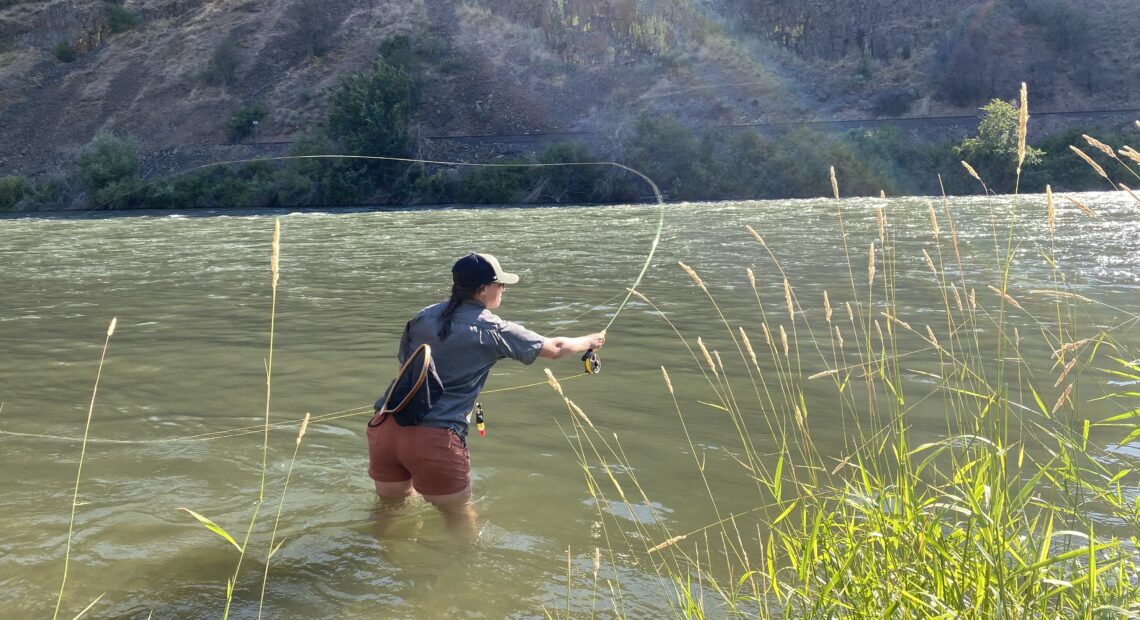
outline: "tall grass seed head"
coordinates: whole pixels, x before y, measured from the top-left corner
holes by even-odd
[[[932,273],[937,274],[937,270],[929,253],[923,247],[922,252],[925,261],[928,267],[932,272]]]
[[[757,356],[743,327],[739,327],[739,331],[743,342],[744,342],[746,350],[750,357],[754,365],[758,368],[758,361]]]
[[[678,265],[685,271],[694,282],[697,286],[703,290],[707,290],[702,280],[693,269],[689,266],[682,262],[678,261]]]
[[[1073,383],[1069,383],[1054,405],[1051,411],[1051,415],[1057,413],[1065,403],[1069,401],[1069,397],[1074,385]]]
[[[926,325],[926,329],[929,342],[936,348],[934,349],[941,351],[941,347],[932,329],[929,325]]]
[[[839,200],[840,197],[835,168],[832,165],[829,169],[830,182],[833,190],[833,195],[836,200]]]
[[[1082,136],[1089,145],[1114,159],[1117,157],[1115,152],[1112,148],[1096,139],[1086,134],[1082,134]]]
[[[1099,216],[1088,207],[1079,201],[1071,197],[1065,196],[1066,200],[1078,207],[1081,212],[1090,217],[1096,218]]]
[[[305,434],[310,421],[311,415],[309,412],[307,412],[300,426],[298,434],[296,438],[296,445],[299,447],[303,437]]]
[[[1102,167],[1089,156],[1076,146],[1070,144],[1070,149],[1074,152],[1090,166],[1094,169],[1095,172],[1105,179],[1109,179],[1108,175],[1105,172]]]
[[[761,235],[754,229],[750,225],[746,225],[746,228],[751,234],[757,242],[761,244],[761,246],[767,247],[765,242]]]
[[[548,368],[544,368],[543,370],[547,378],[548,383],[559,395],[563,395],[563,391],[558,381],[551,370]]]
[[[825,319],[830,323],[832,318],[833,310],[829,300],[828,292],[825,290],[823,294],[823,298],[825,313]]]
[[[971,176],[980,182],[982,181],[980,177],[976,171],[969,163],[964,160],[960,161],[964,167]]]
[[[704,357],[706,362],[710,369],[715,375],[719,376],[716,366],[710,353],[703,341],[702,337],[698,337],[697,343]]]
[[[1022,82],[1020,92],[1020,101],[1018,131],[1018,172],[1019,174],[1026,155],[1026,144],[1028,115],[1027,84]]]
[[[112,336],[114,332],[117,325],[117,317],[113,317],[108,327],[106,334],[108,338]]]
[[[564,396],[564,400],[570,410],[576,414],[581,419],[586,422],[591,429],[596,430],[596,429],[590,420],[586,415],[583,410],[569,399]]]
[[[786,306],[789,313],[789,317],[793,322],[795,319],[795,314],[790,283],[786,277],[783,282]]]
[[[652,305],[649,299],[643,294],[635,289],[627,288],[626,290],[633,296],[645,303]]]
[[[873,241],[870,245],[869,254],[868,277],[869,285],[873,284],[876,271],[875,258],[875,245]]]
[[[1075,355],[1062,369],[1060,374],[1053,387],[1058,387],[1065,380],[1080,358]]]
[[[661,366],[662,371],[664,380],[667,387],[671,395],[675,395],[674,389],[667,371],[665,367]]]
[[[813,380],[828,376],[836,375],[840,372],[836,369],[830,369],[828,370],[821,371],[809,376],[808,381]]]
[[[1128,193],[1137,203],[1140,203],[1140,197],[1131,189],[1127,185],[1123,183],[1118,183],[1119,188],[1124,191]]]
[[[1048,183],[1046,186],[1047,208],[1047,218],[1048,228],[1051,234],[1055,232],[1055,206],[1053,194],[1051,187]]]
[[[789,354],[789,344],[786,332],[782,324],[780,326],[780,336],[784,355],[786,358]]]

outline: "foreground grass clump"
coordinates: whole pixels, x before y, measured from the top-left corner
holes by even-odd
[[[915,326],[896,314],[894,248],[888,231],[882,244],[872,242],[853,281],[861,299],[833,307],[826,293],[817,308],[802,308],[794,287],[785,279],[785,298],[759,304],[762,320],[757,326],[721,317],[737,351],[723,357],[700,339],[678,334],[707,378],[712,396],[674,393],[668,370],[662,367],[664,386],[675,399],[680,424],[690,415],[709,415],[708,402],[741,433],[735,450],[742,489],[754,488],[756,509],[734,514],[718,505],[729,497],[715,491],[705,461],[694,461],[718,521],[694,532],[672,532],[664,521],[642,527],[634,538],[611,520],[606,538],[619,554],[635,553],[674,583],[677,615],[717,618],[726,611],[746,617],[1110,617],[1140,615],[1140,562],[1135,535],[1140,525],[1134,474],[1120,455],[1104,451],[1102,426],[1131,425],[1138,411],[1125,393],[1092,392],[1105,367],[1127,381],[1140,382],[1140,367],[1128,343],[1113,340],[1114,327],[1054,322],[1085,315],[1080,296],[1057,288],[1034,291],[1054,316],[1029,315],[1045,332],[1055,359],[1028,359],[1019,352],[1027,336],[1012,324],[1027,318],[1030,299],[1021,303],[1004,290],[979,292],[971,283],[951,282],[953,267],[939,264],[935,256],[954,257],[954,241],[928,254],[932,277],[941,284],[944,316],[930,325]],[[577,450],[593,494],[604,501],[649,505],[652,496],[635,481],[638,500],[617,473],[638,470],[605,430],[599,432],[568,399]],[[923,403],[937,402],[946,413],[945,438],[920,444],[907,416]],[[1125,413],[1099,420],[1085,419],[1080,409],[1094,395],[1104,400],[1125,399]],[[819,437],[833,445],[838,433],[846,437],[842,453],[816,447]],[[715,306],[712,290],[693,269],[682,265]],[[832,385],[832,399],[821,399],[819,381]],[[812,420],[822,410],[831,426],[814,427]],[[923,356],[941,371],[923,374]],[[842,412],[843,429],[835,428],[831,411]]]
[[[917,255],[899,256],[899,239],[884,208],[877,209],[877,230],[857,232],[850,228],[833,171],[836,218],[850,289],[802,297],[761,234],[749,228],[768,281],[782,282],[782,294],[766,298],[751,267],[745,272],[758,306],[742,320],[729,317],[697,270],[679,265],[710,303],[709,330],[692,341],[652,299],[639,297],[670,325],[707,381],[709,394],[675,392],[668,369],[662,367],[664,388],[671,394],[705,497],[718,520],[700,529],[678,533],[662,518],[633,530],[598,510],[611,560],[632,555],[671,583],[674,612],[684,617],[970,617],[983,618],[1140,617],[1140,512],[1134,458],[1120,448],[1138,436],[1140,368],[1134,326],[1140,319],[1134,309],[1109,307],[1070,290],[1072,280],[1055,258],[1056,206],[1050,191],[1045,212],[1012,195],[1005,214],[993,213],[992,244],[985,256],[965,256],[949,201],[929,208],[930,230]],[[597,501],[649,506],[652,495],[632,474],[644,463],[631,462],[613,434],[596,427],[552,380],[570,411],[574,429],[566,431]],[[738,483],[725,486],[725,471],[713,471],[685,421],[711,407],[740,433],[731,451]],[[1015,256],[1024,245],[1036,247],[1045,278],[1014,272]],[[911,415],[920,407],[944,411],[945,427],[937,433],[916,429]],[[899,263],[924,264],[924,283],[901,286]],[[734,512],[721,504],[741,505],[741,488],[755,508]],[[899,299],[906,291],[933,291],[923,299]],[[705,344],[715,339],[730,348],[726,356]],[[927,323],[899,314],[907,308]],[[1072,200],[1088,218],[1097,214]]]

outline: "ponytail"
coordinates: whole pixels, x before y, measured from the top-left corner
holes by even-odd
[[[446,306],[439,318],[439,327],[438,336],[441,341],[446,340],[450,333],[452,317],[460,305],[466,300],[474,297],[477,292],[477,289],[462,287],[457,284],[453,284],[450,297]]]

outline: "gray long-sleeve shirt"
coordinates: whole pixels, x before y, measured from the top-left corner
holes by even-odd
[[[440,340],[438,334],[440,326],[439,317],[447,306],[446,302],[426,307],[407,323],[400,345],[398,359],[401,365],[417,347],[425,343],[430,346],[438,375],[444,387],[444,392],[421,423],[427,426],[452,429],[465,439],[468,431],[470,414],[494,364],[503,358],[511,358],[526,364],[533,364],[543,346],[544,337],[516,323],[505,321],[475,301],[465,301],[456,310],[452,317],[450,333],[446,340]]]

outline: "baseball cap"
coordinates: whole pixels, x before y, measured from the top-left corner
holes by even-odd
[[[518,282],[520,277],[516,274],[504,272],[496,258],[492,255],[480,253],[471,253],[456,261],[452,268],[453,282],[458,285],[467,288],[474,288],[491,283],[514,284]]]

